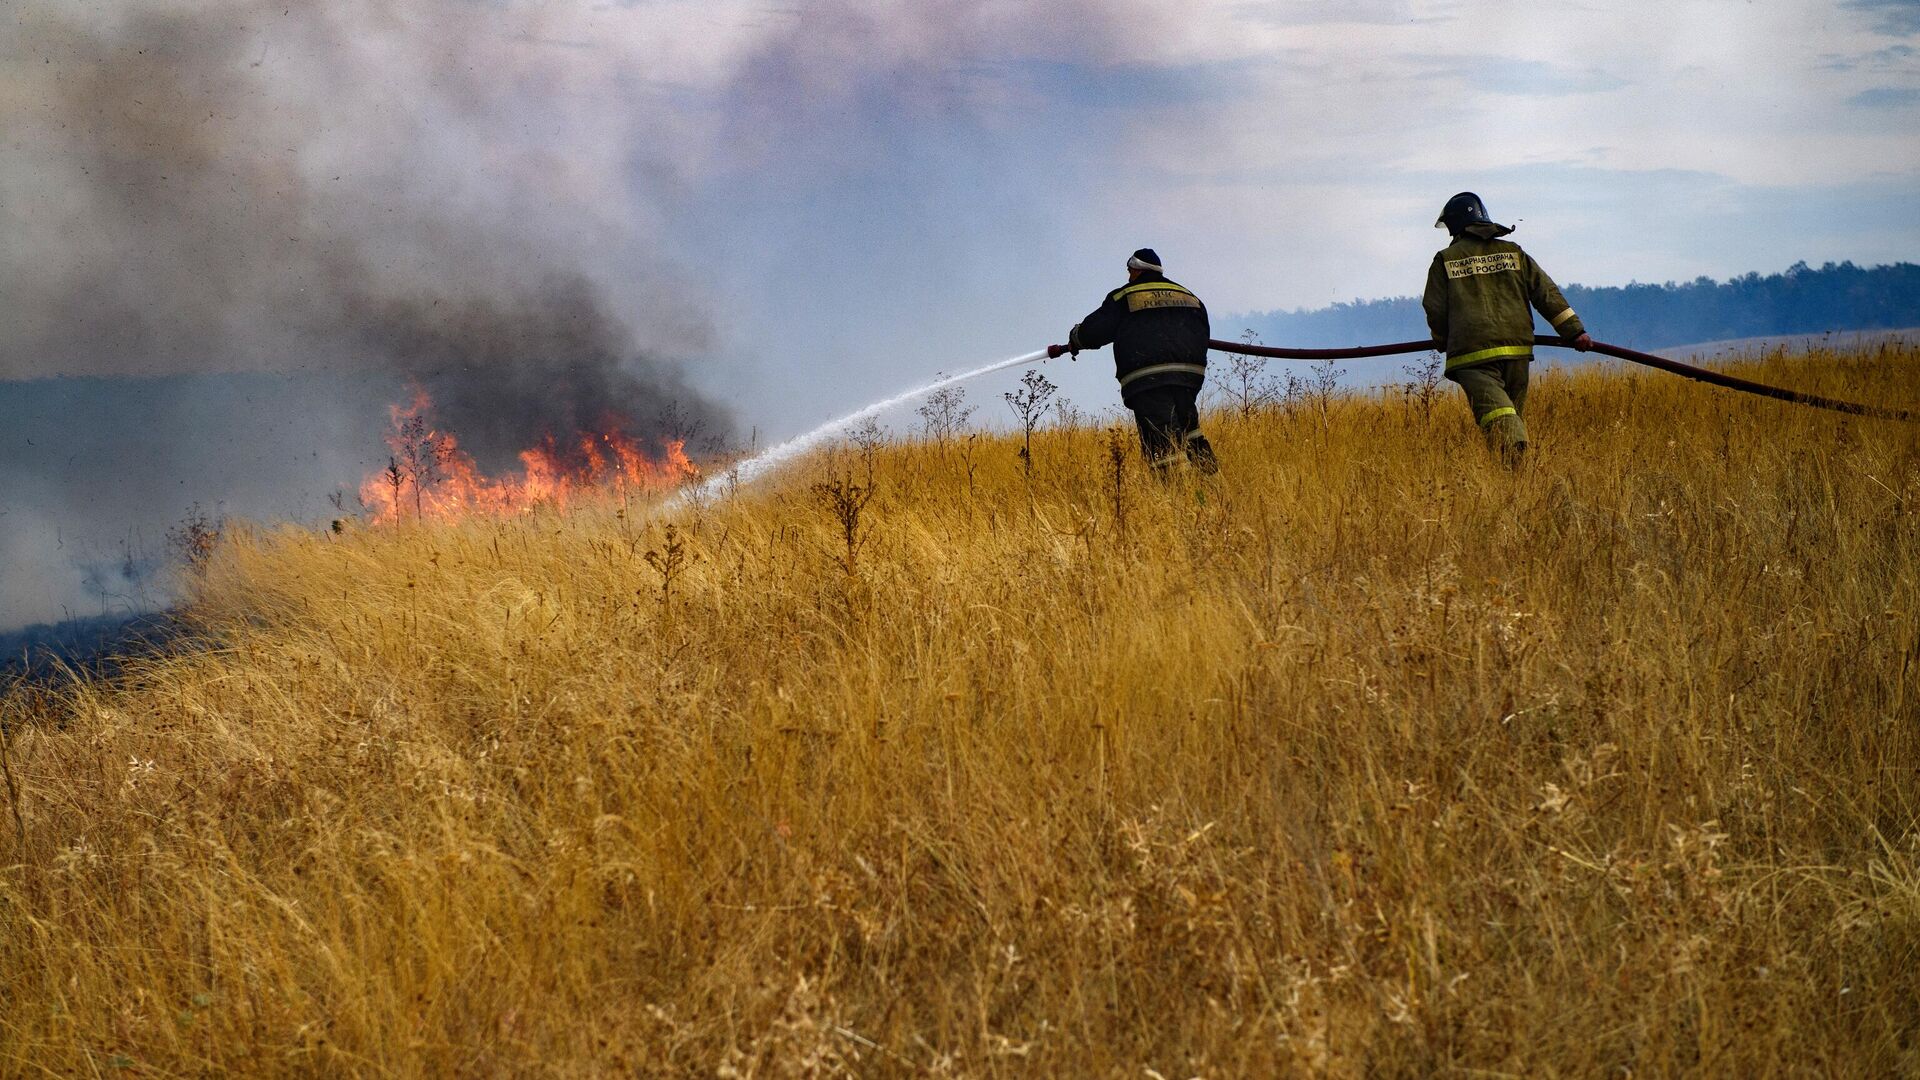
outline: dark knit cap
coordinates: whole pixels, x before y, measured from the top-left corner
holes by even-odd
[[[1143,248],[1135,251],[1129,261],[1129,266],[1136,269],[1144,269],[1158,271],[1164,269],[1158,254],[1152,248]],[[1136,262],[1145,265],[1141,266],[1135,266]]]

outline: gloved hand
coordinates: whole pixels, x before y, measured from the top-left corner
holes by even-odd
[[[1584,352],[1592,350],[1594,343],[1590,335],[1584,332],[1572,341],[1573,346],[1576,350]]]

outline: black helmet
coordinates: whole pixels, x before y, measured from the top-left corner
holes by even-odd
[[[1480,197],[1472,192],[1460,192],[1448,200],[1435,224],[1435,228],[1446,228],[1453,234],[1458,235],[1472,228],[1475,233],[1489,239],[1514,231],[1510,227],[1493,223]]]

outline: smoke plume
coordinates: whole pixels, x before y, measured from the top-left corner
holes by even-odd
[[[383,407],[417,379],[438,401],[437,418],[489,470],[512,465],[515,450],[612,419],[634,438],[692,435],[693,451],[729,440],[731,414],[701,391],[719,386],[774,431],[806,423],[952,360],[1017,351],[1001,340],[1070,314],[1036,288],[1011,287],[1004,269],[1016,251],[1056,261],[1070,245],[1061,205],[1124,135],[1124,119],[1082,75],[1144,61],[1178,19],[1145,0],[1070,0],[1048,5],[749,0],[280,0],[18,0],[0,33],[0,205],[6,228],[0,247],[0,462],[0,626],[132,605],[85,569],[155,545],[196,501],[210,513],[312,520],[330,513],[327,496],[385,464]],[[708,312],[727,311],[725,336]]]
[[[543,436],[615,416],[637,435],[657,434],[663,413],[724,438],[729,417],[680,378],[672,362],[707,348],[712,332],[699,302],[647,258],[647,235],[629,205],[627,139],[598,128],[605,110],[570,110],[562,66],[523,40],[541,30],[542,16],[451,2],[175,3],[29,5],[6,61],[13,84],[0,106],[19,149],[0,170],[0,202],[23,209],[0,256],[0,285],[15,316],[0,323],[0,377],[170,374],[213,371],[382,371],[425,383],[442,399],[441,419],[490,465]]]

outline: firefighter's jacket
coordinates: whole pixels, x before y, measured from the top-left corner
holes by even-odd
[[[1123,400],[1149,390],[1170,386],[1200,388],[1204,379],[1210,327],[1205,306],[1194,293],[1158,274],[1147,273],[1137,281],[1110,292],[1101,306],[1074,327],[1068,338],[1073,349],[1096,349],[1112,343]]]
[[[1535,309],[1565,338],[1573,339],[1586,330],[1551,278],[1517,244],[1504,240],[1461,235],[1433,258],[1422,303],[1435,344],[1446,352],[1447,372],[1484,363],[1532,356]]]

